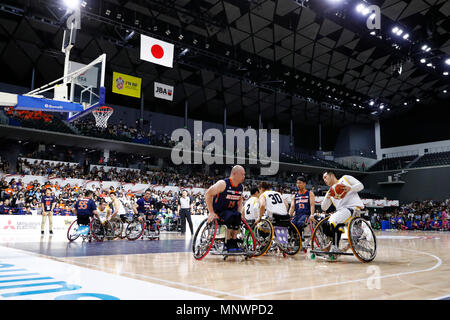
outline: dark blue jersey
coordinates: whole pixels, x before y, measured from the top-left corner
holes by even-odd
[[[294,198],[294,204],[295,214],[298,215],[310,215],[311,213],[310,200],[310,193],[307,189],[304,193],[300,194],[300,192],[296,192]]]
[[[242,198],[243,188],[242,184],[237,185],[233,185],[233,182],[228,178],[224,179],[226,185],[225,190],[217,195],[213,199],[213,208],[215,213],[220,213],[227,210],[238,211],[238,201]]]
[[[95,202],[91,199],[79,199],[75,204],[75,206],[74,206],[77,212],[77,215],[88,215],[92,216],[94,211],[97,209]]]
[[[137,208],[138,213],[147,214],[151,214],[152,211],[151,206],[152,205],[154,201],[150,197],[147,201],[145,198],[139,198],[136,203],[138,207]]]
[[[50,211],[52,210],[52,206],[55,201],[56,201],[54,197],[52,196],[45,196],[45,195],[41,198],[41,202],[44,206],[44,210],[46,211]]]

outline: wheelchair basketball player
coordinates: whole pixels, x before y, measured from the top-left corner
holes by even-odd
[[[241,165],[237,165],[232,168],[230,177],[217,182],[206,191],[205,196],[205,201],[209,212],[208,219],[208,223],[218,219],[223,220],[227,228],[224,251],[233,252],[240,252],[241,250],[238,245],[237,240],[238,231],[241,224],[243,216],[242,212],[243,196],[243,183],[245,179],[245,170]]]
[[[300,233],[303,238],[303,231],[304,227],[308,224],[309,218],[314,220],[315,208],[315,196],[313,192],[306,189],[306,185],[307,181],[304,176],[298,176],[296,183],[298,191],[292,196],[290,209],[289,210],[289,214],[291,217],[295,214],[291,222],[296,226]]]
[[[355,211],[361,209],[365,206],[357,193],[364,189],[364,187],[360,181],[349,175],[344,175],[338,180],[334,171],[328,170],[323,175],[323,179],[326,185],[330,187],[321,205],[321,210],[326,211],[332,204],[335,206],[336,210],[324,224],[324,233],[333,240],[323,251],[336,252],[341,252],[339,245],[340,236],[344,229],[337,230],[337,225],[347,223],[352,217]],[[338,184],[343,185],[344,197],[332,197],[330,192],[332,187]],[[347,246],[343,251],[349,250],[349,246]],[[337,232],[337,237],[334,236]]]

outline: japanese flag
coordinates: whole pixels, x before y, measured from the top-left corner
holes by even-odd
[[[141,44],[140,55],[142,60],[150,62],[172,68],[173,67],[174,45],[163,41],[158,40],[154,38],[143,35],[141,35]]]

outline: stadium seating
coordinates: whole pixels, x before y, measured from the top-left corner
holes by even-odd
[[[415,168],[420,167],[439,166],[446,165],[450,165],[450,151],[447,152],[431,153],[429,153],[424,155],[417,160],[411,167]]]
[[[389,158],[385,158],[379,161],[369,168],[368,171],[380,171],[391,170],[402,169],[407,168],[410,163],[419,156],[415,155],[412,155],[410,156],[397,157]]]

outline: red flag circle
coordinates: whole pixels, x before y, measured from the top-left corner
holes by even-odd
[[[164,52],[163,48],[159,45],[156,44],[152,46],[151,50],[153,57],[157,59],[161,59],[164,55]]]

